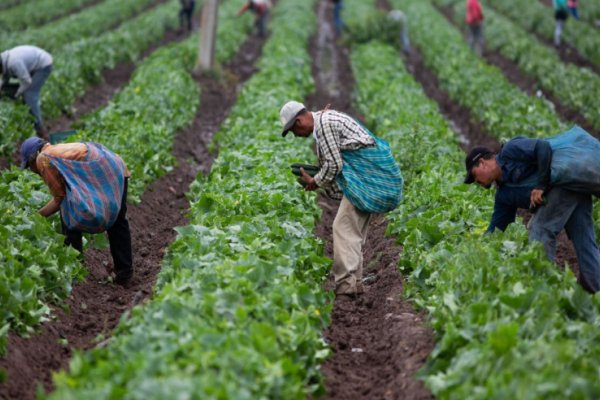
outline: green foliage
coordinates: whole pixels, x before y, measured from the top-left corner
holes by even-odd
[[[57,303],[70,294],[72,280],[80,280],[83,276],[84,272],[77,258],[76,250],[63,247],[59,221],[56,217],[47,223],[36,211],[50,199],[40,180],[31,173],[24,173],[14,168],[0,175],[0,208],[4,211],[0,215],[0,284],[0,354],[4,353],[9,328],[21,334],[28,334],[33,331],[32,327],[47,319],[49,312],[48,303]]]
[[[536,34],[548,41],[553,42],[555,24],[553,8],[544,6],[540,1],[533,1],[523,2],[519,0],[504,0],[493,3],[493,7],[527,30]],[[564,28],[562,36],[563,40],[571,45],[585,57],[597,65],[600,65],[600,31],[596,28],[584,23],[580,23],[570,17]],[[593,2],[581,2],[582,7],[588,7],[588,3],[592,4]],[[589,6],[598,8],[597,4]]]
[[[563,63],[559,56],[555,51],[540,43],[526,31],[488,7],[485,11],[486,19],[485,27],[486,43],[489,47],[500,52],[504,56],[515,62],[522,71],[536,79],[542,88],[552,94],[565,105],[580,112],[596,129],[600,129],[600,99],[596,93],[600,93],[600,77],[586,68],[580,68],[572,64]],[[465,11],[465,3],[461,0],[453,0],[454,17],[456,21],[461,21]]]
[[[408,17],[411,39],[420,50],[426,65],[436,73],[441,86],[451,98],[470,110],[474,118],[485,125],[490,133],[501,139],[507,139],[516,136],[542,137],[556,134],[566,129],[546,102],[529,97],[516,87],[510,84],[498,68],[490,66],[472,52],[464,41],[460,32],[456,29],[428,2],[400,0],[391,0],[392,4],[405,11]]]
[[[490,193],[464,184],[463,153],[457,148],[457,139],[439,114],[436,104],[430,101],[403,66],[396,50],[380,42],[355,47],[351,55],[358,93],[357,104],[362,114],[373,117],[368,121],[375,132],[388,140],[401,163],[407,186],[405,200],[399,208],[388,215],[390,222],[388,230],[404,246],[399,268],[410,277],[405,293],[428,312],[430,322],[438,337],[436,346],[420,376],[437,397],[443,399],[502,399],[595,398],[600,396],[598,354],[600,350],[600,297],[587,295],[576,282],[571,271],[561,271],[546,260],[541,246],[528,244],[525,227],[519,223],[511,225],[505,233],[483,235],[494,200]],[[422,23],[431,30],[440,25]],[[529,121],[521,118],[522,130]]]
[[[56,0],[42,0],[34,2],[26,2],[8,10],[4,10],[0,15],[0,31],[15,31],[36,25],[40,25],[76,10],[77,9],[85,6],[95,0],[61,0],[58,7]]]
[[[133,309],[130,319],[123,320],[109,346],[86,353],[78,353],[71,363],[70,373],[56,375],[57,390],[51,397],[64,399],[87,398],[166,398],[175,393],[182,398],[247,399],[268,398],[298,399],[317,394],[321,390],[318,367],[328,353],[320,333],[329,321],[329,307],[321,286],[330,262],[321,256],[323,248],[311,233],[319,211],[312,196],[296,187],[292,178],[284,179],[281,174],[291,162],[312,157],[309,147],[280,137],[277,113],[279,107],[290,98],[302,98],[312,89],[307,44],[314,27],[311,2],[280,0],[273,11],[272,35],[263,48],[259,72],[248,81],[217,137],[221,151],[208,177],[199,176],[190,189],[190,225],[178,229],[179,237],[170,247],[160,275],[156,295],[152,302]]]
[[[53,55],[54,61],[53,71],[43,89],[41,103],[43,114],[46,120],[57,117],[63,112],[70,112],[75,100],[82,95],[87,87],[101,81],[101,73],[104,68],[112,68],[119,62],[136,60],[143,50],[160,39],[168,29],[177,25],[177,2],[172,1],[165,5],[157,7],[123,24],[117,29],[96,37],[86,38],[67,44]],[[7,155],[14,151],[14,146],[17,141],[34,134],[32,120],[26,105],[12,101],[0,101],[0,154]]]

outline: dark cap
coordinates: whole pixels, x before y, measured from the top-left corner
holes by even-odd
[[[22,143],[20,151],[21,155],[21,168],[25,169],[30,158],[40,150],[46,142],[44,139],[37,137],[30,137]]]
[[[463,183],[470,184],[474,182],[474,178],[472,174],[472,168],[477,164],[480,159],[485,158],[487,155],[495,153],[492,150],[484,146],[476,146],[469,152],[465,160],[466,169],[467,173]]]

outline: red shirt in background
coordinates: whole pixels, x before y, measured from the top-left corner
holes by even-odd
[[[484,18],[481,6],[478,0],[467,0],[467,4],[466,23],[469,25],[477,25],[481,24]]]

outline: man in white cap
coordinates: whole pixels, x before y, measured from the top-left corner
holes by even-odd
[[[402,179],[398,165],[394,160],[386,142],[376,137],[352,117],[340,112],[326,109],[318,112],[309,112],[301,102],[289,101],[280,110],[283,138],[291,130],[296,137],[307,137],[312,134],[315,140],[319,165],[319,171],[313,178],[301,168],[302,178],[306,185],[305,190],[312,191],[322,188],[330,197],[341,201],[333,226],[333,240],[334,254],[333,271],[336,287],[336,294],[354,297],[363,292],[362,281],[362,246],[365,241],[371,214],[389,211],[397,206],[401,198]]]

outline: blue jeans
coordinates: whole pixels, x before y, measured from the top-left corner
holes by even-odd
[[[262,15],[258,15],[257,18],[256,24],[258,29],[258,33],[260,37],[264,37],[266,32],[265,28],[266,24],[266,20],[268,16],[269,12],[267,9]]]
[[[554,261],[556,257],[556,237],[564,227],[574,246],[579,264],[580,276],[582,284],[586,289],[594,293],[600,290],[600,252],[595,240],[594,223],[592,217],[592,195],[580,193],[560,188],[554,188],[546,194],[547,204],[540,207],[529,223],[529,239],[542,242],[550,260]]]
[[[35,117],[35,128],[40,129],[43,125],[43,121],[40,108],[40,92],[43,85],[48,78],[52,70],[52,65],[51,65],[34,72],[32,76],[32,82],[30,86],[23,94],[24,101],[29,106],[30,112]]]
[[[334,3],[334,7],[333,11],[334,21],[335,30],[337,34],[340,34],[344,26],[344,25],[343,21],[341,17],[341,13],[343,8],[343,3],[341,0]]]

